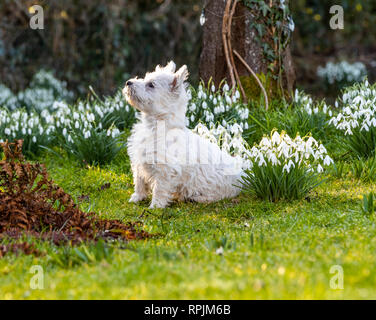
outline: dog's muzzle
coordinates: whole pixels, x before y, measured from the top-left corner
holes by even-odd
[[[138,97],[135,92],[135,89],[134,82],[128,80],[125,85],[125,86],[122,91],[123,95],[127,101],[130,105],[136,108],[138,102],[140,101]]]
[[[130,96],[132,92],[131,88],[133,84],[131,81],[127,81],[124,88],[123,87],[123,91],[122,91],[124,96]]]

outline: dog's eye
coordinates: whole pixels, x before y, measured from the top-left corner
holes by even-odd
[[[148,82],[150,83],[147,83],[147,87],[152,88],[154,88],[154,84],[152,82]]]

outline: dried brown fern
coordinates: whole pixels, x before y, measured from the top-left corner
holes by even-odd
[[[99,219],[94,212],[86,213],[80,210],[73,200],[71,196],[51,180],[44,165],[37,163],[25,162],[22,152],[22,139],[13,143],[5,142],[0,144],[4,151],[4,160],[0,161],[0,238],[20,238],[23,233],[46,240],[50,240],[57,244],[65,243],[69,241],[74,244],[84,241],[94,241],[100,239],[119,239],[123,240],[142,239],[152,237],[147,232],[139,230],[140,224],[136,223],[123,223],[118,220]]]

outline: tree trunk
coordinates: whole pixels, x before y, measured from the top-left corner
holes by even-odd
[[[205,22],[203,26],[203,47],[200,59],[200,78],[206,83],[212,78],[217,87],[224,78],[229,84],[231,80],[229,71],[227,66],[222,37],[222,22],[226,4],[226,0],[205,0],[204,7]],[[251,11],[239,1],[236,8],[232,21],[231,32],[231,42],[233,50],[237,51],[256,74],[267,74],[268,68],[268,62],[264,60],[264,55],[261,46],[256,42],[257,31],[251,26],[254,19]],[[283,78],[284,88],[292,92],[295,79],[295,73],[289,47],[283,53],[283,63],[285,70]],[[240,76],[250,76],[250,74],[242,63],[235,57],[234,59],[236,67]]]

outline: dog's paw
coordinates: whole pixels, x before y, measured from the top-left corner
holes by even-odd
[[[159,209],[166,208],[168,204],[167,200],[166,202],[164,201],[152,201],[149,207],[149,209],[154,209],[161,208]]]
[[[147,196],[142,194],[133,193],[130,199],[129,200],[130,203],[136,203],[142,201],[142,200],[146,199]]]

